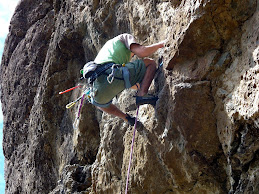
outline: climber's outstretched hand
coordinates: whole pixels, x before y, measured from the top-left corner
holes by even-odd
[[[130,48],[132,52],[138,56],[138,57],[142,58],[147,57],[151,55],[156,52],[159,48],[161,48],[165,46],[165,40],[148,46],[144,46],[139,44],[131,44]]]
[[[157,43],[160,49],[161,48],[165,47],[166,43],[166,40],[162,40],[164,41],[161,41]]]

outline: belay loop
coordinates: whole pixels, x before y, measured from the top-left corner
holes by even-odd
[[[88,83],[88,84],[92,85],[95,80],[101,75],[105,73],[105,71],[109,69],[115,65],[117,64],[111,63],[113,62],[107,63],[100,65],[97,64],[92,61],[87,63],[86,63],[83,69],[82,71],[81,69],[81,74],[83,74],[83,77],[80,79],[87,79]]]
[[[130,82],[130,74],[128,69],[125,64],[120,65],[118,64],[114,64],[111,69],[112,69],[111,73],[107,76],[107,80],[110,85],[113,82],[114,78],[118,79],[122,79],[120,78],[115,77],[115,71],[116,69],[114,68],[118,68],[121,67],[122,69],[122,76],[124,81],[125,87],[126,88],[128,89],[129,88],[132,86]]]
[[[92,85],[97,78],[103,74],[106,74],[107,76],[107,82],[111,84],[114,80],[114,78],[120,80],[124,80],[125,84],[125,88],[129,88],[131,87],[129,70],[128,69],[125,64],[116,64],[112,62],[110,62],[103,64],[97,64],[92,61],[86,64],[81,72],[83,75],[84,76],[80,79],[87,79],[89,85]],[[121,77],[117,77],[115,76],[115,72],[117,69],[118,68],[122,68],[122,79]],[[112,70],[110,74],[107,75],[106,70],[107,70],[110,69]]]
[[[107,80],[110,85],[113,81],[115,76],[115,67],[118,65],[114,64],[113,64],[112,68],[111,66],[112,72],[107,76]]]

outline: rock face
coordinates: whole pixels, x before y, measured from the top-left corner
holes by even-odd
[[[137,127],[128,193],[255,193],[259,191],[259,158],[258,154],[259,144],[259,114],[258,110],[259,98],[259,43],[259,6],[257,0],[188,0],[184,1],[172,0],[168,1],[116,0],[103,1],[95,0],[20,0],[10,24],[10,31],[7,38],[1,64],[1,100],[3,105],[4,123],[4,142],[6,193],[124,193],[133,128],[119,119],[103,113],[90,104],[83,105],[78,129],[72,129],[77,112],[77,107],[67,110],[65,105],[79,96],[81,91],[77,90],[63,95],[57,93],[78,83],[79,71],[86,61],[93,60],[105,41],[121,33],[130,33],[137,37],[141,44],[149,44],[166,39],[166,47],[155,54],[153,59],[163,55],[164,65],[163,70],[159,72],[151,87],[151,92],[160,96],[156,106],[144,105],[140,107],[139,118],[142,124]],[[117,106],[133,115],[137,113],[132,91],[125,91],[113,101]]]

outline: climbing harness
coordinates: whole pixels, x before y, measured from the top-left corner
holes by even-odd
[[[131,146],[130,158],[128,168],[127,176],[126,185],[125,194],[127,194],[128,188],[129,179],[131,164],[133,153],[134,143],[135,139],[135,135],[137,123],[138,114],[139,110],[139,106],[138,105],[137,110],[135,121],[133,134]]]
[[[104,74],[108,75],[105,72],[107,70],[111,68],[112,70],[112,74],[109,75],[110,77],[114,77],[115,70],[115,66],[116,67],[122,66],[121,65],[113,63],[113,62],[106,63],[101,65],[96,64],[93,62],[89,62],[84,66],[83,70],[80,71],[83,76],[81,79],[87,79],[88,83],[91,84],[101,75]],[[122,78],[118,78],[116,79],[120,79]],[[94,66],[95,64],[96,68]]]

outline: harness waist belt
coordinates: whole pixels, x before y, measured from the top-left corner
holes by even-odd
[[[111,68],[115,63],[111,62],[110,63],[106,63],[97,67],[93,74],[91,75],[90,79],[90,83],[93,83],[97,77],[98,77],[103,74],[104,74],[108,75],[107,74],[105,71]],[[127,89],[131,87],[130,78],[130,74],[128,68],[124,66],[120,65],[117,65],[122,68],[122,74],[125,86],[126,89],[127,87]],[[122,78],[114,77],[116,79],[122,80]]]
[[[127,89],[131,87],[130,78],[130,74],[128,68],[124,66],[125,67],[122,67],[124,81],[125,83],[125,88],[127,88]]]

